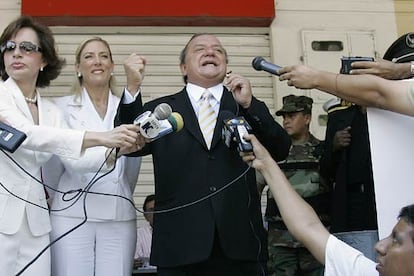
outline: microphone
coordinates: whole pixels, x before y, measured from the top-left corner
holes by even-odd
[[[154,113],[153,113],[156,119],[157,118],[159,120],[163,120],[168,118],[171,114],[172,113],[172,109],[170,105],[166,103],[162,103],[158,105],[157,105],[155,109],[154,108]]]
[[[181,114],[180,114],[176,112],[172,112],[170,116],[169,115],[167,119],[161,120],[159,122],[160,126],[158,135],[155,137],[151,139],[151,142],[160,138],[170,133],[179,131],[183,128],[184,124],[183,118],[182,118]]]
[[[140,132],[145,138],[152,139],[156,137],[159,134],[161,125],[160,124],[160,120],[165,120],[171,115],[172,111],[171,106],[165,103],[161,103],[155,108],[153,113],[147,111],[141,114],[134,120],[134,124],[140,126]]]
[[[271,63],[267,61],[262,57],[255,57],[252,62],[252,66],[255,70],[259,71],[263,70],[274,75],[280,76],[279,75],[278,70],[282,67]]]
[[[248,123],[243,116],[236,117],[232,112],[228,111],[223,111],[218,115],[223,121],[224,125],[222,131],[222,138],[224,142],[228,148],[232,148],[235,142],[237,147],[238,151],[243,152],[252,152],[253,148],[251,143],[244,139],[244,135],[249,133],[252,129]]]

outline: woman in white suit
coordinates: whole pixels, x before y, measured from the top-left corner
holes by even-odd
[[[91,276],[95,275],[104,276],[130,276],[132,272],[133,260],[136,241],[136,211],[133,204],[133,191],[137,182],[141,158],[123,156],[117,159],[114,170],[97,181],[89,191],[121,196],[125,198],[92,194],[86,194],[86,223],[62,239],[51,247],[52,257],[52,276]],[[98,131],[103,131],[114,128],[114,120],[120,100],[120,94],[116,90],[113,77],[114,63],[109,44],[101,38],[93,37],[80,44],[76,52],[75,60],[76,80],[72,88],[73,95],[55,99],[55,102],[63,112],[67,124],[74,129],[92,129]],[[63,164],[63,173],[58,177],[50,178],[51,174],[45,173],[45,180],[56,182],[58,191],[85,189],[88,184],[98,170],[98,166],[104,162],[103,158],[93,153],[99,148],[93,148],[86,151],[84,157],[90,159],[90,156],[95,155],[94,161],[80,169],[69,164]],[[85,219],[83,199],[79,200],[72,207],[64,209],[73,203],[66,201],[61,195],[55,193],[51,205],[51,210],[65,210],[51,213],[52,229],[51,236],[55,240]],[[142,71],[145,62],[143,58],[133,54],[128,58],[136,61]],[[54,174],[60,171],[57,167],[59,162],[48,162],[53,164],[46,170]],[[138,73],[137,78],[127,78],[128,83],[139,84],[143,77]],[[100,171],[98,177],[107,172]]]
[[[134,147],[137,137],[135,126],[125,126],[121,128],[103,132],[91,132],[83,130],[57,129],[66,126],[64,121],[57,108],[52,104],[41,98],[37,88],[46,87],[58,76],[63,65],[64,61],[57,56],[53,36],[48,28],[35,22],[31,18],[22,16],[10,23],[5,29],[0,38],[0,73],[4,83],[0,83],[0,118],[2,122],[7,123],[25,133],[27,137],[23,144],[13,153],[8,153],[1,149],[0,154],[0,268],[1,274],[6,276],[17,275],[50,275],[50,257],[49,250],[38,254],[49,245],[49,232],[51,228],[48,209],[43,185],[35,179],[41,179],[41,167],[54,153],[69,162],[70,159],[79,158],[87,148],[95,146],[118,147]],[[20,165],[26,172],[19,168],[16,164]]]

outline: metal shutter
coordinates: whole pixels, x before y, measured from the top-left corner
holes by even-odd
[[[60,96],[68,94],[72,82],[75,78],[74,61],[75,50],[80,42],[94,36],[99,36],[108,41],[111,46],[114,60],[116,64],[114,72],[117,80],[118,88],[123,89],[126,80],[122,64],[124,60],[132,51],[147,57],[146,75],[142,87],[143,98],[144,102],[164,95],[174,93],[182,89],[183,83],[179,66],[179,53],[192,35],[199,32],[206,32],[215,34],[221,40],[229,55],[229,70],[248,77],[252,83],[254,95],[265,102],[274,113],[273,79],[269,74],[255,71],[251,66],[252,59],[256,56],[262,56],[268,60],[270,56],[269,28],[209,28],[205,27],[193,28],[171,27],[52,27],[58,47],[59,54],[66,59],[67,65],[57,79],[53,81],[51,86],[42,92],[44,96]],[[134,195],[137,208],[141,209],[145,196],[154,191],[154,180],[151,156],[145,156],[143,162],[139,178]],[[139,221],[144,218],[139,214]]]

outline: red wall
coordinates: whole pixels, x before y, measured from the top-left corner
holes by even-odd
[[[275,15],[274,0],[152,0],[119,0],[115,1],[95,0],[22,0],[22,14],[30,15],[50,25],[104,25],[108,26],[123,25],[129,26],[134,25],[142,25],[151,26],[156,25],[177,26],[181,25],[188,26],[269,26]]]

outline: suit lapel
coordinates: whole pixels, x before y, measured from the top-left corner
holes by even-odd
[[[171,97],[172,102],[172,106],[174,106],[174,111],[175,111],[181,114],[184,120],[184,128],[190,132],[197,140],[207,148],[203,136],[199,127],[197,118],[186,90],[185,87],[182,91],[176,94]]]
[[[220,103],[219,116],[222,111],[229,111],[235,114],[237,108],[237,104],[234,99],[231,93],[232,92],[229,92],[227,88],[224,88],[223,94]],[[222,133],[223,123],[222,119],[218,116],[211,145],[211,148],[214,148],[222,139]]]
[[[28,106],[20,89],[17,85],[12,78],[8,78],[4,83],[7,89],[12,96],[17,107],[24,115],[27,119],[28,119],[34,124],[33,118],[30,111]]]
[[[87,108],[85,106],[86,102],[85,104],[86,99],[84,99],[84,95],[73,95],[67,103],[67,107],[64,107],[69,115],[69,124],[73,127],[77,127],[83,129],[91,129],[91,125],[92,126],[96,125],[92,123],[96,119],[92,116],[96,115],[87,112]],[[87,120],[84,119],[87,118]]]
[[[88,96],[84,92],[81,96],[77,95],[72,96],[66,104],[67,106],[64,107],[69,115],[69,125],[73,128],[87,129],[89,130],[102,131],[106,130],[106,129],[102,120],[97,113],[93,106],[90,108],[87,106],[92,104],[89,101],[91,100],[84,98]],[[108,108],[107,112],[109,112],[110,107],[108,103]]]

